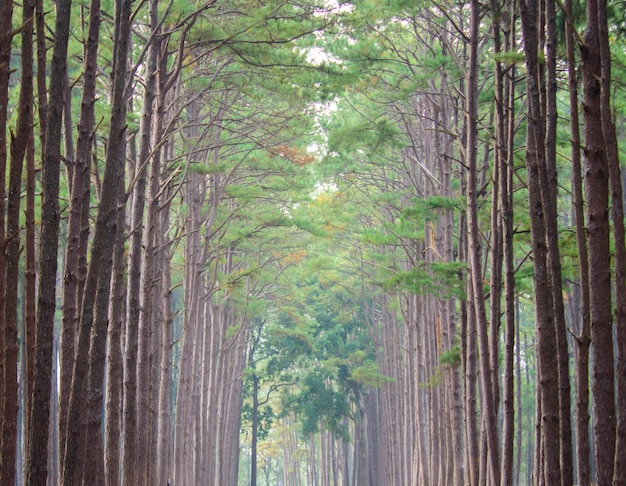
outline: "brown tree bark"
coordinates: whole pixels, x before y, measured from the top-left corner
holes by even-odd
[[[626,486],[626,456],[624,452],[626,445],[626,241],[624,223],[624,198],[617,137],[611,100],[612,87],[611,64],[611,53],[609,45],[609,29],[607,15],[607,2],[598,2],[599,41],[601,61],[601,108],[602,126],[608,166],[610,185],[610,210],[613,223],[614,257],[615,315],[617,352],[616,357],[616,405],[617,423],[613,485]]]
[[[576,239],[579,261],[580,307],[580,318],[581,326],[576,330],[575,341],[575,370],[574,377],[576,384],[575,389],[576,417],[576,459],[578,480],[579,484],[589,484],[591,480],[590,475],[589,411],[589,363],[590,325],[589,264],[585,228],[583,189],[581,166],[581,151],[580,128],[578,106],[578,86],[575,51],[576,40],[572,14],[572,0],[566,0],[565,4],[569,99],[570,103],[570,128],[572,143],[572,202],[576,231]]]
[[[158,12],[155,2],[150,2],[149,10],[151,31],[148,50],[146,79],[143,96],[138,155],[135,166],[136,182],[133,193],[133,202],[131,248],[129,259],[129,273],[126,357],[125,402],[125,421],[124,474],[127,482],[150,481],[151,420],[155,417],[151,412],[151,388],[151,338],[155,324],[151,311],[156,304],[153,300],[154,258],[154,210],[148,218],[151,221],[144,223],[144,213],[146,202],[147,170],[156,154],[151,154],[153,147],[154,106],[157,93],[157,72],[161,42],[157,32],[159,25]]]
[[[498,482],[500,475],[499,468],[500,464],[499,455],[497,415],[495,408],[488,336],[488,324],[486,315],[482,273],[480,242],[478,226],[477,193],[478,189],[477,176],[477,109],[478,87],[477,81],[478,71],[478,42],[480,17],[478,1],[472,0],[471,5],[470,43],[466,94],[466,160],[468,180],[467,185],[468,251],[469,276],[473,293],[473,304],[477,327],[481,391],[481,408],[486,430],[486,447],[489,460],[489,481]]]
[[[559,377],[557,364],[554,359],[557,354],[557,342],[554,303],[554,274],[551,264],[556,265],[556,255],[549,250],[550,244],[548,226],[556,221],[545,211],[552,211],[548,202],[552,199],[551,190],[547,183],[546,148],[541,103],[540,73],[538,69],[538,6],[536,2],[522,0],[520,4],[527,71],[528,115],[526,158],[534,271],[535,307],[537,340],[538,380],[540,385],[541,415],[541,446],[544,453],[542,470],[545,479],[534,479],[541,484],[556,484],[561,482]]]
[[[24,354],[25,352],[26,381],[25,392],[26,396],[24,413],[26,421],[26,430],[29,430],[28,422],[31,416],[34,379],[35,357],[36,311],[36,271],[35,194],[36,187],[35,178],[35,149],[34,130],[31,130],[26,156],[26,185],[25,240],[26,265],[24,278],[25,282],[25,290],[24,294],[25,306],[24,324],[25,334]],[[27,440],[27,434],[23,438]]]
[[[476,392],[477,388],[477,362],[476,323],[473,305],[473,296],[472,285],[468,278],[466,286],[467,292],[467,300],[461,303],[461,324],[460,335],[462,350],[461,357],[464,385],[463,405],[464,409],[466,453],[467,466],[464,480],[466,485],[473,486],[478,484],[479,469],[478,462],[479,454],[477,418],[478,417]],[[462,262],[467,255],[467,248],[465,219],[462,215],[460,224],[459,253]]]
[[[557,104],[557,33],[555,0],[545,0],[546,36],[546,91],[545,172],[540,165],[539,173],[543,205],[546,216],[546,233],[548,249],[548,256],[553,303],[559,378],[559,416],[561,475],[562,486],[569,486],[573,485],[573,463],[570,396],[571,394],[568,345],[563,294],[557,211],[557,197],[558,185],[556,164],[557,150],[557,123],[558,119]]]
[[[25,305],[24,346],[26,374],[25,392],[26,396],[24,413],[26,431],[23,435],[25,450],[29,450],[27,444],[32,408],[35,366],[36,334],[37,313],[36,306],[37,297],[36,282],[37,278],[36,269],[36,238],[35,193],[36,189],[35,156],[35,134],[32,128],[26,154],[26,194],[25,231],[26,235],[25,250],[26,256],[25,281]],[[45,34],[43,34],[43,9],[40,0],[34,0],[34,18],[32,22],[36,29],[37,57],[37,99],[39,107],[39,134],[41,159],[43,160],[44,154],[47,113],[45,45]],[[56,428],[56,422],[52,425]]]
[[[23,3],[22,15],[21,78],[16,135],[11,137],[11,157],[7,201],[6,226],[6,244],[3,249],[6,255],[4,308],[2,313],[4,317],[4,345],[2,354],[4,374],[3,385],[2,443],[2,469],[0,473],[0,482],[13,483],[15,479],[16,469],[18,406],[18,283],[20,271],[20,248],[22,240],[20,236],[20,210],[23,164],[27,146],[32,140],[33,118],[33,22],[34,6],[32,0]]]
[[[104,435],[105,482],[107,486],[116,486],[121,484],[121,456],[120,451],[122,427],[122,407],[123,363],[122,342],[125,311],[125,302],[126,288],[124,280],[124,274],[125,256],[124,251],[125,235],[125,205],[121,205],[118,217],[118,230],[113,258],[113,270],[110,307],[110,321],[107,339],[106,388]]]
[[[52,63],[50,67],[50,88],[51,100],[47,117],[46,134],[42,167],[42,222],[40,242],[36,348],[33,401],[28,442],[26,484],[37,485],[45,484],[47,471],[48,435],[51,383],[53,327],[56,306],[55,297],[57,266],[59,222],[60,215],[59,206],[60,151],[62,122],[64,83],[66,75],[67,53],[71,0],[62,0],[57,3],[57,12]]]
[[[100,24],[100,0],[91,0],[89,29],[84,52],[83,78],[81,108],[78,130],[76,157],[71,174],[69,215],[66,233],[66,246],[63,285],[63,303],[61,361],[61,381],[59,410],[60,450],[64,452],[67,429],[67,415],[75,353],[75,347],[80,305],[86,274],[89,226],[91,155],[94,125],[94,110],[96,99],[97,60]]]
[[[62,471],[62,484],[79,484],[83,475],[83,457],[86,440],[95,437],[101,442],[100,415],[102,407],[102,375],[104,368],[104,355],[110,286],[111,264],[117,229],[118,207],[123,190],[125,155],[124,135],[126,130],[125,107],[126,62],[127,58],[130,26],[131,0],[118,0],[116,7],[116,28],[114,49],[113,88],[110,123],[103,186],[108,188],[102,192],[91,250],[91,257],[81,309],[80,323],[68,414],[68,433]],[[86,484],[102,484],[104,480],[104,466],[102,448],[86,458],[94,460],[84,471]],[[81,415],[83,409],[86,413]]]
[[[155,299],[155,289],[159,286],[155,281],[157,274],[155,266],[158,213],[159,173],[160,168],[158,152],[161,148],[152,149],[159,139],[153,139],[153,135],[159,135],[160,130],[153,126],[160,126],[162,122],[154,118],[154,106],[157,94],[157,71],[161,46],[160,38],[157,31],[159,24],[157,2],[152,0],[149,5],[150,14],[151,42],[149,49],[143,104],[138,158],[139,170],[147,170],[142,167],[150,165],[148,205],[148,212],[145,223],[139,287],[141,309],[138,316],[137,385],[137,435],[136,439],[137,449],[137,484],[151,484],[150,475],[154,465],[150,464],[150,457],[153,444],[154,421],[156,404],[152,403],[152,392],[155,385],[151,379],[154,363],[153,339],[157,330],[157,318],[154,308],[158,305]]]
[[[503,253],[505,309],[504,365],[503,376],[503,418],[502,433],[501,484],[514,484],[514,457],[515,415],[514,382],[515,378],[514,365],[516,319],[515,304],[514,231],[513,206],[514,179],[513,159],[515,131],[515,66],[510,66],[507,73],[502,72],[502,65],[498,63],[499,68],[495,75],[501,78],[502,87],[498,90],[500,101],[495,101],[503,109],[498,111],[496,141],[499,153],[498,160],[500,167],[500,202],[503,239]],[[504,39],[504,51],[509,50],[515,35],[515,14],[512,10],[512,4],[507,2],[507,6],[511,11],[508,18],[502,19],[506,33]],[[499,6],[493,6],[499,15],[494,15],[494,24],[500,15]],[[499,37],[499,32],[495,37]]]
[[[203,336],[199,328],[202,296],[202,290],[201,270],[202,266],[200,228],[201,223],[200,210],[203,199],[203,184],[198,173],[191,172],[189,180],[184,189],[183,196],[189,207],[189,213],[186,224],[189,234],[185,242],[185,274],[184,278],[185,308],[182,349],[176,402],[177,406],[175,429],[174,456],[174,484],[190,484],[193,471],[191,462],[193,446],[192,439],[193,406],[192,401],[194,357],[194,343]],[[191,126],[189,136],[197,135],[197,127]],[[201,349],[200,340],[197,347]],[[194,110],[194,105],[188,108]]]
[[[5,226],[7,145],[7,122],[9,95],[9,81],[11,69],[10,63],[13,32],[12,26],[13,0],[7,0],[0,5],[0,244],[2,249],[0,253],[0,275],[4,276],[6,271],[6,255],[4,250],[6,242]],[[5,306],[4,302],[6,291],[5,278],[0,278],[0,349],[2,353],[0,360],[0,389],[3,393],[0,397],[0,452],[4,458],[7,453],[7,458],[0,466],[0,481],[14,477],[15,461],[10,462],[10,456],[15,457],[15,452],[10,451],[16,447],[9,443],[5,452],[4,440],[5,428],[7,435],[11,437],[10,424],[14,420],[13,415],[17,412],[6,408],[5,400],[6,394],[5,389],[9,384],[5,378]]]
[[[611,280],[609,210],[609,168],[604,137],[601,108],[602,104],[602,76],[599,9],[607,4],[602,0],[589,0],[587,4],[587,23],[581,48],[583,83],[584,144],[585,161],[584,178],[587,207],[587,234],[589,254],[590,313],[591,323],[591,351],[596,358],[592,363],[592,396],[594,421],[596,480],[597,486],[610,485],[613,479],[616,435],[615,389],[611,293]]]
[[[131,208],[129,218],[130,229],[129,248],[127,260],[128,274],[128,281],[126,293],[126,312],[124,328],[124,346],[123,415],[123,448],[122,453],[123,469],[123,483],[136,484],[137,480],[137,407],[136,397],[137,389],[137,364],[138,332],[140,305],[141,253],[143,229],[143,216],[145,205],[146,167],[140,164],[136,154],[136,149],[130,148],[130,160],[134,160],[134,184],[130,199]],[[134,144],[135,140],[131,140],[129,144]]]
[[[46,59],[47,48],[46,37],[46,29],[44,17],[43,0],[36,0],[35,5],[36,44],[37,46],[37,70],[36,77],[38,110],[39,132],[40,145],[43,159],[47,127],[48,108],[47,91],[47,74],[46,70],[47,66]]]

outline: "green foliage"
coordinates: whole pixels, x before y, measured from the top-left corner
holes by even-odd
[[[439,363],[444,366],[452,368],[458,368],[461,364],[461,350],[460,343],[457,342],[452,348],[440,354],[439,359]]]
[[[302,432],[307,436],[320,431],[320,422],[324,422],[325,429],[349,442],[349,433],[342,420],[350,413],[350,408],[343,394],[336,390],[329,384],[327,375],[321,370],[315,369],[307,374],[300,383],[300,393],[294,396],[287,397],[285,401],[286,409],[295,408],[301,418]]]
[[[258,410],[258,423],[257,436],[259,441],[266,440],[279,417],[278,416],[270,405],[266,406],[262,407]],[[251,423],[252,419],[253,409],[249,402],[244,402],[242,409],[242,424],[245,426]]]
[[[378,364],[373,361],[369,360],[364,364],[356,367],[350,372],[350,379],[362,386],[370,388],[380,388],[383,384],[392,382],[393,379],[380,373]]]
[[[525,61],[524,53],[520,51],[504,51],[494,55],[494,60],[498,61],[504,64],[509,66],[519,64],[523,64]]]

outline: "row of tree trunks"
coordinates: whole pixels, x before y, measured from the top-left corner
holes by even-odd
[[[71,1],[58,2],[52,61],[50,67],[50,102],[47,107],[44,151],[42,166],[42,205],[38,283],[36,342],[33,396],[29,433],[27,441],[28,447],[26,458],[27,484],[45,484],[47,471],[48,435],[50,407],[53,330],[56,301],[55,291],[56,285],[58,242],[60,211],[58,202],[61,154],[61,138],[64,84],[66,77],[67,55]],[[6,483],[6,477],[1,480]]]
[[[235,314],[228,304],[228,288],[221,288],[218,279],[236,270],[235,248],[220,243],[216,217],[223,202],[224,181],[219,173],[208,176],[200,175],[193,166],[186,184],[184,197],[190,209],[185,229],[189,235],[185,247],[185,309],[182,354],[178,388],[174,446],[174,481],[183,484],[205,483],[213,477],[220,484],[235,485],[237,480],[242,383],[242,371],[245,365],[247,333],[243,329],[245,317]],[[204,163],[219,164],[221,135],[219,127],[226,105],[222,104],[216,117],[217,123],[208,125],[208,144],[198,148],[188,161],[190,165]],[[195,117],[216,115],[201,112],[200,107],[193,104],[188,107],[188,112]],[[200,141],[197,123],[188,128],[188,137]]]

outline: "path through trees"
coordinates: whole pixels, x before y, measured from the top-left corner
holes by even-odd
[[[0,484],[46,485],[245,485],[333,486],[626,484],[626,360],[626,257],[622,152],[624,105],[624,19],[619,5],[605,1],[493,0],[489,2],[295,1],[208,0],[203,2],[108,0],[4,0],[0,6],[0,344]]]

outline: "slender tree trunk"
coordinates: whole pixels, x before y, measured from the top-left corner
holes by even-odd
[[[163,299],[162,339],[161,358],[159,365],[159,398],[157,444],[158,443],[157,482],[166,482],[171,480],[172,474],[172,413],[170,405],[171,397],[172,339],[172,329],[173,317],[172,310],[170,265],[168,249],[170,242],[166,242],[163,247],[162,253],[168,257],[163,268],[163,283],[162,287]],[[169,223],[169,217],[163,221]],[[166,224],[162,227],[169,227]]]
[[[27,425],[26,436],[30,428],[30,420],[32,416],[32,409],[36,353],[36,334],[37,316],[36,303],[37,299],[36,282],[37,278],[36,269],[35,224],[35,169],[34,136],[33,132],[32,151],[27,152],[27,184],[26,235],[26,300],[27,304],[26,327],[26,336],[27,398]],[[46,84],[47,74],[46,55],[47,49],[43,5],[43,0],[35,0],[35,24],[36,30],[37,68],[36,75],[40,152],[42,161],[45,156],[45,138],[47,127],[47,88]],[[54,421],[53,427],[57,429],[58,413],[50,418]],[[53,471],[59,471],[57,466]],[[56,481],[56,477],[51,479]]]
[[[5,422],[7,427],[13,419],[11,415],[16,412],[7,409],[7,416],[5,420],[5,391],[6,385],[4,368],[5,364],[5,319],[4,314],[5,308],[6,286],[4,276],[6,272],[6,254],[4,250],[6,244],[5,221],[6,199],[7,135],[7,129],[9,94],[9,81],[11,70],[11,55],[13,31],[12,23],[13,7],[13,0],[6,0],[0,6],[0,243],[2,250],[0,254],[0,277],[0,350],[3,354],[0,358],[0,389],[2,393],[0,397],[0,452],[3,457],[7,454],[7,460],[0,465],[0,481],[4,481],[4,477],[11,478],[14,470],[14,465],[9,463],[9,455],[13,454],[10,449],[5,450],[3,440],[5,433]],[[11,435],[10,429],[6,434]]]
[[[590,312],[591,322],[591,347],[594,358],[592,364],[592,385],[595,446],[596,484],[602,486],[611,484],[613,479],[616,433],[614,364],[611,295],[611,280],[609,210],[609,169],[603,132],[601,107],[602,91],[601,87],[602,69],[601,62],[599,5],[607,6],[603,0],[588,0],[587,5],[587,24],[581,48],[583,81],[584,133],[585,166],[584,175],[587,210],[587,233],[589,253]]]
[[[31,416],[34,379],[35,357],[36,311],[36,264],[35,219],[35,192],[36,188],[35,177],[35,146],[34,133],[32,129],[29,135],[30,139],[28,144],[26,158],[26,213],[25,217],[26,235],[25,251],[26,255],[25,288],[25,335],[25,346],[24,344],[26,385],[24,390],[25,396],[25,408],[24,412],[25,422],[24,440],[26,441],[29,428],[29,423]],[[26,443],[23,450],[29,450]]]
[[[514,74],[512,74],[507,92],[507,104],[508,127],[506,140],[501,141],[506,144],[505,156],[501,161],[501,181],[502,191],[501,198],[503,233],[503,242],[505,305],[504,373],[503,394],[503,416],[501,484],[514,484],[514,471],[513,464],[514,454],[515,418],[514,385],[515,375],[514,368],[516,316],[515,309],[515,279],[514,256],[513,177],[514,123]]]
[[[118,215],[118,231],[116,245],[113,258],[113,273],[110,308],[110,322],[107,339],[106,384],[104,455],[105,465],[105,478],[107,486],[116,486],[121,484],[121,463],[122,401],[123,373],[122,333],[125,314],[125,298],[124,269],[125,257],[124,253],[125,231],[125,205],[122,205]]]
[[[557,109],[557,75],[556,71],[557,45],[556,17],[555,0],[545,0],[546,16],[546,92],[545,171],[540,164],[539,172],[542,198],[546,219],[546,232],[548,251],[549,270],[552,290],[559,378],[559,415],[561,478],[562,486],[571,486],[573,482],[573,468],[571,422],[569,360],[562,282],[557,214],[557,195],[558,185],[556,165],[557,125],[558,116]]]
[[[581,148],[578,107],[578,82],[576,72],[575,43],[575,31],[572,22],[572,0],[566,0],[565,4],[566,16],[566,32],[571,135],[572,143],[572,201],[576,231],[576,238],[579,261],[580,303],[581,309],[581,325],[575,337],[575,372],[574,376],[576,381],[575,393],[576,411],[576,458],[578,483],[582,485],[591,484],[589,459],[590,455],[589,436],[589,361],[590,325],[589,264],[585,228],[581,165]]]
[[[154,482],[171,480],[172,438],[172,420],[170,402],[170,397],[172,358],[172,324],[173,320],[171,280],[171,252],[172,242],[166,231],[170,226],[170,215],[172,192],[171,182],[167,180],[165,169],[159,171],[159,195],[156,199],[158,223],[156,231],[157,271],[160,275],[156,282],[155,297],[159,312],[159,319],[157,323],[160,339],[155,343],[157,360],[154,364],[154,374],[156,384],[154,397],[155,403],[154,462],[156,466],[153,474]],[[169,136],[164,127],[173,116],[166,113],[166,104],[171,97],[168,92],[174,85],[167,74],[167,57],[162,55],[159,60],[158,89],[156,108],[157,122],[154,126],[153,140],[162,140]],[[164,162],[173,159],[174,143],[169,137],[158,150],[158,155]]]
[[[10,68],[12,37],[12,24],[13,2],[10,0],[0,5],[0,244],[3,249],[6,243],[5,233],[6,183],[7,149],[7,130]],[[7,425],[12,420],[11,411],[7,411],[5,420],[5,399],[6,395],[5,390],[7,384],[5,380],[5,320],[4,316],[6,291],[5,278],[0,278],[0,350],[3,354],[0,358],[0,409],[0,453],[4,458],[5,452],[3,441],[6,421]],[[0,465],[0,481],[4,476],[11,477],[14,466],[10,465],[8,460]],[[6,269],[6,255],[4,251],[0,251],[0,275],[4,277]],[[7,435],[12,434],[7,429]],[[10,449],[6,453],[11,454]]]
[[[156,271],[155,267],[157,207],[158,201],[153,198],[158,194],[159,174],[158,155],[151,154],[153,147],[153,124],[160,124],[160,120],[155,120],[154,109],[157,92],[157,75],[158,59],[161,43],[157,42],[158,14],[157,2],[153,0],[149,5],[151,36],[151,43],[148,53],[148,60],[141,122],[138,170],[145,170],[144,165],[150,165],[149,207],[144,234],[140,281],[140,310],[138,318],[137,383],[137,435],[136,439],[137,449],[137,484],[149,484],[151,467],[150,458],[152,442],[152,424],[154,417],[151,412],[156,404],[151,404],[152,386],[156,385],[150,380],[152,368],[152,338],[155,332],[156,321],[154,295]]]
[[[513,477],[514,484],[520,484],[521,480],[521,467],[523,452],[522,445],[523,423],[522,385],[521,370],[521,345],[520,330],[519,307],[519,298],[516,298],[515,304],[516,320],[516,371],[516,404],[518,413],[516,419],[517,428],[516,433],[516,448],[515,469]],[[526,463],[527,470],[531,468],[531,463]],[[529,450],[531,446],[530,442],[527,446]]]
[[[258,402],[259,384],[259,379],[257,374],[253,371],[252,378],[252,428],[250,465],[251,469],[250,480],[250,486],[257,486],[257,464],[258,426],[258,418],[259,406]],[[254,347],[251,348],[250,355],[250,362],[254,367]]]
[[[122,467],[124,484],[137,484],[137,458],[136,454],[137,442],[136,430],[137,416],[136,392],[137,388],[137,365],[138,329],[140,306],[140,298],[141,253],[143,229],[143,214],[145,206],[145,195],[146,177],[145,170],[136,159],[135,166],[135,184],[131,199],[130,232],[130,238],[128,260],[128,276],[124,338],[124,351],[123,355],[124,363],[123,394],[123,430]]]
[[[60,432],[60,449],[64,452],[67,429],[66,422],[75,353],[75,345],[80,305],[84,283],[87,257],[87,243],[89,228],[89,221],[91,157],[94,123],[94,109],[96,98],[97,59],[100,24],[100,0],[91,0],[89,30],[86,45],[83,78],[83,92],[81,104],[81,113],[79,122],[76,158],[72,172],[69,216],[66,239],[65,270],[63,289],[63,320],[61,358],[61,378],[59,426]]]
[[[39,271],[35,369],[33,397],[33,405],[28,442],[26,483],[30,485],[41,485],[46,483],[51,382],[53,329],[56,306],[56,285],[60,210],[59,209],[60,147],[61,139],[64,85],[66,74],[67,53],[71,0],[60,0],[57,4],[57,12],[52,63],[50,67],[50,91],[52,100],[49,106],[42,169],[42,212],[41,221]]]
[[[478,440],[479,436],[477,421],[478,417],[477,406],[477,364],[476,321],[474,309],[473,289],[472,284],[468,282],[467,318],[464,333],[462,330],[462,339],[465,343],[464,349],[465,361],[464,365],[465,375],[465,412],[466,430],[467,458],[468,462],[467,473],[468,477],[466,482],[470,486],[477,486],[479,475],[479,460],[480,456]]]
[[[554,305],[555,271],[549,264],[557,265],[558,253],[551,253],[547,237],[553,234],[554,226],[548,227],[556,222],[546,211],[554,211],[548,202],[553,198],[547,180],[545,133],[542,123],[539,65],[537,55],[539,43],[537,15],[539,11],[538,6],[534,0],[527,2],[523,0],[520,3],[527,70],[528,118],[526,161],[528,176],[528,184],[532,247],[534,259],[534,277],[538,372],[542,413],[541,431],[546,484],[556,484],[561,482],[561,468],[559,380],[557,356],[557,342]]]
[[[475,313],[480,354],[479,358],[482,404],[481,408],[485,422],[486,430],[486,447],[489,459],[489,476],[493,482],[497,482],[499,477],[499,449],[497,435],[497,416],[495,407],[488,340],[488,325],[486,316],[481,263],[477,203],[477,105],[478,45],[479,25],[480,19],[478,1],[471,1],[470,54],[468,69],[466,97],[467,128],[466,161],[468,172],[467,202],[468,206],[468,253],[473,295],[474,313]]]
[[[0,472],[0,480],[10,484],[15,481],[15,475],[18,468],[16,463],[18,436],[17,424],[18,419],[18,295],[21,239],[20,234],[20,211],[23,163],[33,124],[33,17],[34,7],[32,1],[26,1],[23,5],[22,14],[21,85],[18,107],[17,134],[11,137],[11,157],[6,216],[6,244],[4,248],[6,259],[5,290],[3,315],[4,319],[4,346],[2,354],[4,374],[3,389],[2,440],[2,468]]]
[[[39,133],[40,145],[43,159],[47,127],[48,108],[47,93],[47,72],[46,55],[47,51],[46,38],[46,29],[44,15],[43,0],[35,0],[35,7],[36,40],[37,50],[37,71],[36,75]]]
[[[139,139],[139,156],[131,147],[134,163],[134,178],[135,182],[131,196],[130,237],[128,260],[128,276],[124,349],[123,440],[123,484],[138,484],[138,474],[137,451],[138,446],[137,425],[139,411],[137,405],[137,371],[138,335],[141,305],[141,276],[145,202],[148,158],[150,149],[151,122],[153,109],[152,98],[148,97],[148,87],[153,85],[154,73],[149,73],[143,101]]]
[[[501,471],[500,484],[513,484],[514,434],[514,358],[515,335],[514,270],[513,237],[513,167],[511,154],[513,153],[514,127],[513,121],[514,113],[514,66],[508,68],[513,72],[505,77],[501,62],[496,61],[496,162],[499,169],[494,176],[499,175],[499,184],[500,188],[499,205],[501,213],[502,236],[505,298],[505,338],[503,384],[503,418]],[[491,3],[494,44],[496,55],[502,50],[501,30],[501,22],[505,21],[501,15],[500,1],[494,0]],[[492,290],[491,300],[499,299],[499,295]],[[511,31],[513,22],[507,22],[506,31]],[[500,376],[496,367],[493,375],[495,381]],[[509,47],[508,37],[504,36],[505,50]],[[500,319],[500,315],[492,312],[492,319]],[[495,255],[497,248],[493,247],[494,258],[500,259],[500,255]],[[498,339],[495,346],[492,342],[492,350],[497,349]],[[498,267],[492,264],[492,272]],[[492,355],[492,363],[498,363]],[[491,196],[496,199],[496,193]]]
[[[184,278],[185,312],[183,323],[183,340],[176,403],[175,439],[174,444],[174,484],[189,484],[189,469],[186,464],[192,453],[192,439],[191,434],[193,405],[191,398],[193,387],[194,346],[201,348],[200,344],[195,341],[203,336],[198,330],[200,319],[202,281],[201,276],[202,266],[200,244],[200,208],[202,200],[200,175],[192,172],[184,190],[183,199],[189,205],[189,214],[186,223],[189,230],[189,235],[185,243],[185,274]],[[191,127],[189,136],[193,136],[196,127]]]
[[[615,318],[617,345],[616,367],[617,379],[615,384],[617,392],[617,424],[613,486],[626,485],[626,458],[624,453],[626,446],[626,250],[624,220],[624,199],[617,138],[611,102],[611,53],[609,45],[609,30],[607,16],[607,2],[598,2],[599,39],[601,62],[601,108],[602,124],[610,181],[610,204],[613,223],[614,253]]]

